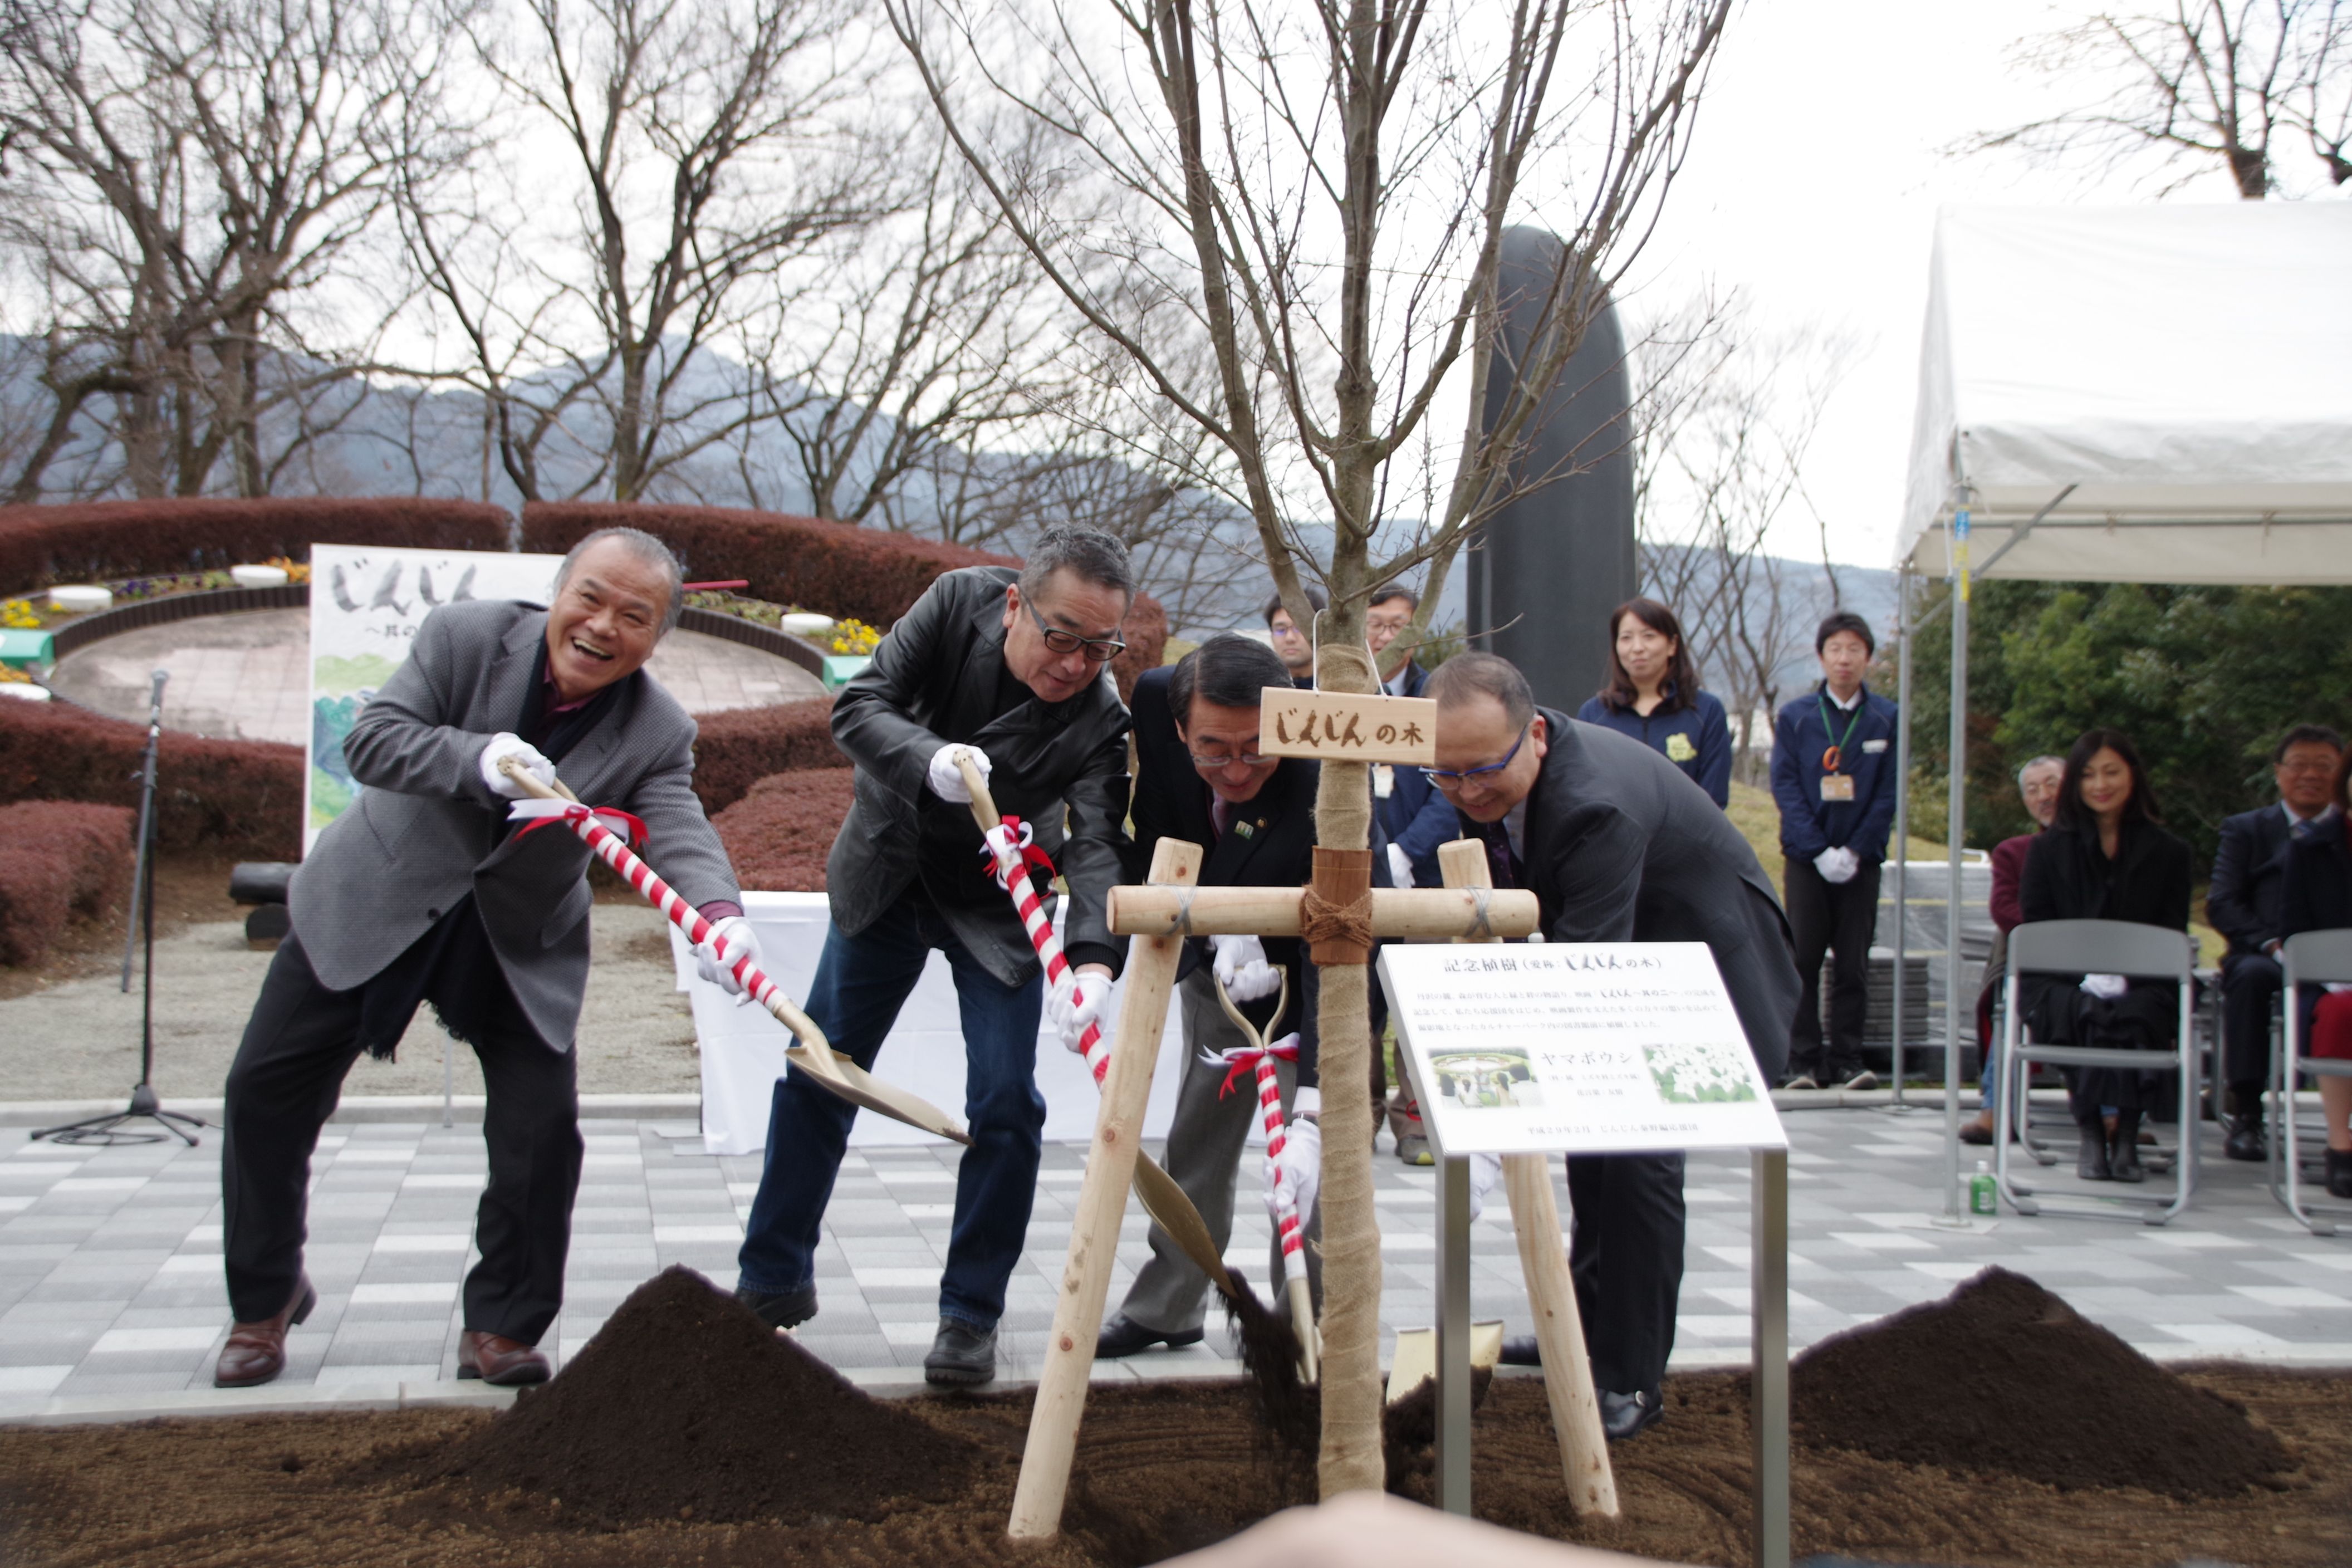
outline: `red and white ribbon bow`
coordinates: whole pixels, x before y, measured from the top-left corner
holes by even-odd
[[[1077,978],[1068,963],[1029,870],[1041,868],[1050,878],[1055,871],[1050,858],[1034,845],[1030,826],[1016,817],[1006,817],[985,833],[987,851],[996,862],[994,879],[1009,892],[1045,970],[1048,985],[1055,989],[1077,984]],[[1105,1082],[1110,1063],[1110,1050],[1099,1024],[1089,1024],[1081,1037],[1081,1050],[1098,1089]]]
[[[1219,1093],[1221,1100],[1244,1069],[1254,1068],[1266,1142],[1265,1163],[1275,1198],[1286,1279],[1307,1278],[1303,1232],[1297,1182],[1285,1155],[1288,1144],[1287,1131],[1282,1109],[1276,1061],[1297,1059],[1299,1036],[1293,1034],[1269,1045],[1231,1047],[1220,1052],[1204,1052],[1201,1060],[1212,1066],[1225,1066],[1229,1071]]]
[[[593,818],[608,831],[616,835],[626,847],[644,847],[648,836],[644,821],[633,814],[614,807],[592,807],[574,802],[558,799],[529,798],[511,803],[508,819],[525,824],[516,837],[522,837],[555,822],[572,824]]]

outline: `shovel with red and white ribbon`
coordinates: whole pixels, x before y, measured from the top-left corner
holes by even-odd
[[[1045,969],[1047,984],[1055,989],[1077,984],[1031,872],[1041,869],[1050,878],[1054,870],[1050,858],[1035,847],[1029,825],[1000,816],[982,773],[961,750],[956,760],[971,797],[971,810],[997,868],[990,873],[1009,894]],[[1142,1208],[1230,1300],[1237,1298],[1244,1288],[1233,1277],[1196,1206],[1180,1186],[1147,1152],[1138,1152],[1133,1186]],[[1081,1036],[1080,1048],[1098,1089],[1103,1087],[1110,1064],[1110,1047],[1098,1023],[1090,1023]]]
[[[1300,1350],[1300,1373],[1304,1382],[1317,1382],[1319,1342],[1306,1261],[1303,1218],[1297,1204],[1298,1184],[1286,1155],[1290,1145],[1282,1107],[1277,1062],[1297,1059],[1298,1047],[1296,1035],[1269,1044],[1269,1037],[1283,1016],[1287,1002],[1287,971],[1265,1030],[1253,1027],[1220,982],[1213,982],[1220,1002],[1231,1021],[1252,1044],[1203,1054],[1202,1061],[1229,1069],[1221,1097],[1244,1070],[1253,1070],[1267,1143],[1265,1159],[1283,1256],[1285,1289]]]
[[[821,1030],[750,957],[713,932],[713,926],[630,849],[630,842],[644,843],[646,836],[643,821],[616,808],[586,806],[559,782],[551,787],[541,783],[511,756],[500,763],[501,770],[535,799],[515,802],[509,818],[522,822],[523,835],[558,822],[571,830],[698,947],[710,946],[753,1001],[764,1007],[798,1039],[786,1057],[815,1082],[844,1100],[968,1146],[971,1137],[959,1122],[919,1097],[876,1079],[850,1060],[833,1051]]]

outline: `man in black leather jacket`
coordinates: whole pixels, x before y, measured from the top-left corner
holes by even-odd
[[[1108,671],[1134,591],[1125,549],[1108,535],[1068,526],[1047,531],[1023,568],[971,567],[940,576],[878,645],[869,668],[845,686],[832,714],[834,739],[856,765],[854,803],[827,858],[831,925],[805,1007],[836,1050],[869,1068],[933,949],[946,954],[959,993],[968,1066],[965,1110],[973,1143],[960,1165],[954,1225],[941,1284],[940,1329],[925,1371],[931,1383],[976,1384],[993,1377],[995,1329],[1031,1215],[1045,1110],[1034,1076],[1041,1010],[1048,1005],[1068,1047],[1098,1017],[1123,950],[1107,928],[1107,892],[1126,875],[1127,715]],[[793,1071],[776,1083],[763,1177],[748,1223],[737,1294],[772,1325],[788,1328],[816,1314],[813,1256],[855,1110]],[[996,884],[955,758],[968,750],[1003,814],[1024,821],[1066,881],[1072,901],[1063,943],[1074,973],[1048,999],[1034,951],[1007,893]]]

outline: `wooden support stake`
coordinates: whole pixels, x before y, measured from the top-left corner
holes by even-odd
[[[1520,1154],[1502,1157],[1504,1179],[1545,1375],[1548,1400],[1561,1453],[1564,1478],[1573,1506],[1581,1514],[1616,1517],[1620,1511],[1592,1374],[1546,1155]],[[1491,873],[1483,842],[1458,839],[1440,847],[1440,863],[1447,887],[1490,886]]]
[[[1180,938],[1138,938],[1132,942],[1124,973],[1121,1006],[1109,1069],[1072,1224],[1068,1255],[1028,1431],[1008,1530],[1014,1539],[1047,1539],[1058,1533],[1123,1215],[1141,1142],[1144,1117],[1182,944]],[[1164,837],[1157,845],[1150,874],[1152,882],[1188,888],[1196,883],[1203,856],[1199,846]]]
[[[1190,936],[1239,933],[1293,938],[1300,933],[1302,896],[1298,889],[1269,887],[1227,887],[1199,889],[1124,885],[1110,889],[1106,915],[1114,934],[1134,936]],[[1535,931],[1540,913],[1536,894],[1524,889],[1370,889],[1374,931],[1379,937],[1423,941],[1517,939]]]

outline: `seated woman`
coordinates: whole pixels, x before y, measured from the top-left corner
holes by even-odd
[[[2335,775],[2332,810],[2290,838],[2282,884],[2280,933],[2283,939],[2303,931],[2352,927],[2352,842],[2347,842],[2347,801],[2352,798],[2352,752],[2347,752]],[[2326,1127],[2326,1183],[2330,1196],[2352,1199],[2352,1079],[2321,1076],[2317,1080]],[[2305,1054],[2322,1058],[2352,1058],[2352,991],[2328,987],[2297,1000],[2304,1009]]]
[[[2188,846],[2164,829],[2137,752],[2121,731],[2099,727],[2080,736],[2066,757],[2054,823],[2032,842],[2020,890],[2025,922],[2081,919],[2134,921],[2186,933],[2190,911],[2191,856]],[[2129,981],[2119,975],[2027,973],[2021,977],[2021,1016],[2035,1040],[2045,1043],[2155,1050],[2176,1049],[2179,999],[2173,982]],[[2081,1136],[2077,1174],[2087,1181],[2145,1181],[2136,1147],[2143,1109],[2156,1103],[2136,1070],[2066,1068],[2071,1109]]]
[[[1727,806],[1732,750],[1724,708],[1717,698],[1700,689],[1696,667],[1688,653],[1677,618],[1670,607],[1639,596],[1618,606],[1611,616],[1612,640],[1608,683],[1577,712],[1577,719],[1619,731],[1663,753],[1704,789],[1719,807]]]

